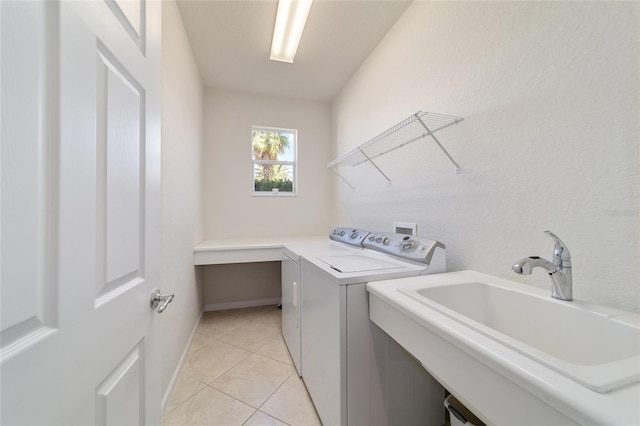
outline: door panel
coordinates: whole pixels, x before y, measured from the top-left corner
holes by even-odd
[[[40,3],[5,2],[0,12],[0,34],[2,63],[12,63],[11,67],[2,67],[0,91],[1,125],[1,172],[2,191],[1,214],[2,219],[0,233],[2,237],[1,258],[2,291],[0,313],[2,357],[6,357],[47,335],[57,326],[56,305],[49,302],[56,296],[55,255],[53,249],[56,245],[55,220],[57,185],[55,181],[57,141],[56,136],[49,132],[53,119],[41,105],[55,90],[55,73],[47,75],[47,70],[56,66],[49,52],[56,50],[55,42],[48,37],[55,25],[55,7]]]
[[[2,314],[0,424],[160,424],[160,386],[156,312],[150,308],[151,290],[159,285],[160,213],[160,2],[140,3],[124,15],[137,22],[137,43],[114,12],[111,2],[64,1],[0,2],[1,82],[1,172]]]
[[[143,392],[144,386],[144,358],[141,353],[144,346],[140,343],[121,361],[96,389],[96,413],[95,422],[96,426],[109,425],[141,425],[145,423]]]
[[[107,5],[118,21],[124,30],[144,55],[145,50],[146,18],[145,10],[146,2],[143,0],[138,1],[132,0],[105,0]]]
[[[99,43],[97,47],[98,62],[97,68],[97,203],[98,269],[99,273],[98,288],[99,304],[103,302],[106,294],[121,291],[129,286],[134,285],[142,279],[143,271],[141,262],[144,258],[144,219],[142,215],[144,207],[144,175],[139,156],[144,150],[144,117],[141,113],[144,109],[144,91],[140,84],[134,79],[103,44]]]

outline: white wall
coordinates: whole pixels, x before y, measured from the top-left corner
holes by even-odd
[[[440,140],[462,167],[460,175],[431,141],[417,142],[383,158],[380,163],[392,179],[391,186],[376,175],[353,191],[335,178],[337,221],[374,229],[390,229],[393,220],[418,222],[418,234],[432,236],[447,244],[449,270],[474,269],[550,289],[551,281],[542,270],[524,278],[511,272],[511,263],[527,255],[552,256],[553,242],[541,232],[549,228],[568,244],[573,258],[574,296],[640,312],[639,175],[639,42],[640,2],[419,2],[413,3],[334,101],[332,106],[334,155],[342,154],[418,110],[465,116],[463,123],[440,132]]]
[[[203,272],[204,306],[205,311],[274,304],[280,303],[281,295],[281,261],[269,262],[239,263],[201,266]]]
[[[329,218],[330,206],[330,172],[325,168],[330,156],[330,107],[328,103],[265,96],[218,89],[206,88],[205,95],[204,193],[206,225],[205,238],[210,239],[327,234],[332,226]],[[251,160],[251,129],[252,125],[294,129],[298,129],[298,197],[268,197],[251,195],[253,182]]]
[[[193,265],[193,246],[201,240],[203,236],[201,190],[201,163],[203,123],[203,86],[175,1],[163,1],[162,38],[162,237],[162,276],[161,289],[163,293],[175,293],[176,298],[161,316],[162,391],[166,398],[169,384],[176,370],[203,307],[203,296],[202,285]]]

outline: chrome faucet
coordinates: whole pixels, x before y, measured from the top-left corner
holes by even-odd
[[[545,233],[555,240],[555,244],[552,262],[542,258],[535,256],[524,258],[518,261],[512,266],[512,270],[517,273],[523,275],[531,275],[533,268],[540,267],[546,269],[553,282],[553,288],[552,297],[562,300],[568,301],[572,301],[572,277],[571,258],[570,253],[566,245],[554,234],[546,229]]]

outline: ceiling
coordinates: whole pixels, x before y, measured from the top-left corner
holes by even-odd
[[[291,97],[320,101],[331,101],[412,2],[396,0],[315,0],[311,7],[303,35],[293,64],[269,60],[271,42],[277,9],[277,0],[178,0],[178,6],[205,86],[238,90],[253,93]]]

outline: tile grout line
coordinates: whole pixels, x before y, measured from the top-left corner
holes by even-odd
[[[255,409],[251,416],[242,424],[245,425],[258,411],[265,415],[275,419],[288,426],[292,426],[290,424],[279,418],[265,412],[260,409],[284,384],[291,376],[295,371],[295,366],[283,362],[263,354],[256,352],[275,339],[271,339],[253,351],[247,351],[258,356],[268,359],[293,368],[293,370],[265,399],[257,408],[227,393],[223,390],[217,388],[211,384],[220,377],[230,371],[233,367],[223,373],[211,382],[206,385],[232,398],[237,401]],[[241,325],[235,329],[219,337],[223,337],[237,330],[243,326],[252,322],[257,324],[276,329],[281,333],[281,328],[271,326],[271,325],[256,321],[266,315],[273,310],[269,310],[260,316]],[[212,338],[226,344],[242,349],[246,351],[247,349],[221,340],[217,338]],[[242,360],[245,360],[249,355]]]
[[[193,398],[205,389],[207,388],[205,387],[196,392],[192,395],[190,396],[182,402],[177,405],[169,411],[164,414],[163,419],[166,419],[170,414],[181,406],[183,405]]]
[[[259,321],[271,313],[278,309],[274,306],[254,318],[243,322],[225,333],[215,337],[196,331],[196,333],[211,341],[203,345],[189,354],[189,357],[202,350],[215,341],[244,351],[248,354],[242,357],[233,365],[217,376],[209,382],[203,382],[201,378],[185,372],[180,374],[190,378],[205,386],[196,392],[167,412],[163,418],[166,418],[178,408],[194,398],[204,390],[210,388],[227,396],[249,408],[254,410],[251,414],[241,425],[245,425],[258,411],[263,414],[289,426],[290,424],[283,420],[260,409],[282,388],[282,387],[292,376],[296,371],[291,359],[289,358],[290,363],[279,360],[265,354],[258,353],[259,350],[263,348],[268,344],[282,337],[282,328],[275,325],[272,320],[267,323]],[[274,361],[284,366],[290,367],[292,370],[286,377],[264,400],[258,407],[243,401],[212,385],[213,382],[237,366],[242,362],[248,358],[252,353],[267,360]],[[279,331],[279,336],[270,339],[254,350],[250,350],[234,344],[226,342],[220,339],[251,323],[263,326]],[[209,320],[215,324],[215,317]],[[201,321],[198,327],[202,324],[202,319]]]
[[[213,337],[207,336],[209,338],[234,347],[253,353],[257,354],[281,363],[291,366],[294,364],[289,364],[274,358],[261,354],[257,352],[265,346],[277,338],[273,338],[265,342],[258,348],[254,350],[250,350],[239,345],[221,340],[220,337],[223,337],[237,330],[243,326],[251,322],[253,322],[256,320],[252,320],[242,325],[226,334],[217,337]],[[256,323],[276,330],[280,333],[278,337],[282,336],[282,332],[281,328],[260,323]],[[202,350],[201,348],[196,351]],[[204,344],[203,349],[205,345]]]
[[[286,425],[290,426],[290,424],[284,421],[284,420],[260,410],[264,405],[284,384],[290,378],[292,374],[296,373],[295,366],[256,352],[267,344],[271,342],[268,341],[254,351],[250,351],[251,353],[293,368],[293,370],[265,399],[256,409],[256,410],[285,424]],[[281,337],[281,328],[275,327],[255,321],[258,319],[268,314],[269,310],[268,312],[255,319],[248,322],[242,325],[245,325],[251,322],[255,322],[261,325],[276,329],[280,332]],[[219,391],[244,404],[254,408],[254,406],[247,403],[234,397],[219,389],[210,384],[206,384],[209,386]],[[228,343],[218,339],[215,339],[223,343],[245,350],[247,349],[235,345],[231,343]],[[227,373],[230,369],[224,372],[210,383],[212,383],[218,378]],[[247,355],[243,360],[249,357]],[[252,416],[256,413],[254,412]],[[237,327],[239,328],[243,326]]]
[[[208,338],[215,339],[219,340],[225,343],[227,343],[219,339],[222,337],[224,337],[236,331],[242,327],[252,322],[254,322],[257,324],[271,328],[276,329],[281,332],[281,328],[267,324],[266,324],[258,322],[255,321],[261,317],[257,317],[257,318],[250,320],[247,321],[228,331],[218,336],[211,336],[203,333],[199,333],[196,329],[196,333],[204,336]]]
[[[207,387],[209,387],[226,395],[254,409],[254,407],[229,395],[222,391],[210,385],[210,383],[214,381],[218,378],[225,374],[230,370],[236,366],[241,362],[247,358],[250,354],[240,359],[236,364],[235,364],[217,376],[212,380],[208,383],[202,381],[202,379],[195,376],[186,372],[182,372],[180,376],[185,375],[197,381],[206,386],[204,388],[199,390],[180,403],[165,414],[165,418],[167,416],[176,409],[183,404],[193,398],[203,390]]]
[[[261,356],[288,366],[294,367],[294,365],[282,361],[263,354],[256,352],[272,341],[265,342],[264,344],[254,351],[244,348],[235,344],[223,341],[216,338],[210,338],[216,340],[221,343],[231,346],[235,348],[241,349],[247,352]],[[203,348],[197,349],[199,350],[204,348],[204,345]],[[229,370],[226,370],[223,374]],[[245,357],[243,360],[247,358]]]
[[[271,414],[262,411],[261,409],[274,395],[291,377],[294,374],[298,375],[297,374],[297,373],[294,366],[293,370],[277,388],[270,394],[260,406],[258,410],[269,416],[274,418],[283,423],[290,425],[290,424],[279,418]]]
[[[259,410],[264,404],[267,400],[271,398],[284,383],[290,378],[293,373],[297,374],[294,366],[261,354],[254,352],[247,351],[251,353],[245,357],[235,365],[219,375],[210,382],[209,383],[203,382],[198,379],[197,380],[204,384],[233,398],[253,408],[254,406],[235,397],[227,393],[223,390],[216,388],[213,384],[216,380],[224,375],[237,366],[243,361],[253,354],[259,357],[265,358],[291,368],[293,371],[287,375],[283,381],[276,387],[256,409]],[[240,348],[246,350],[246,349],[227,343],[228,345]]]

